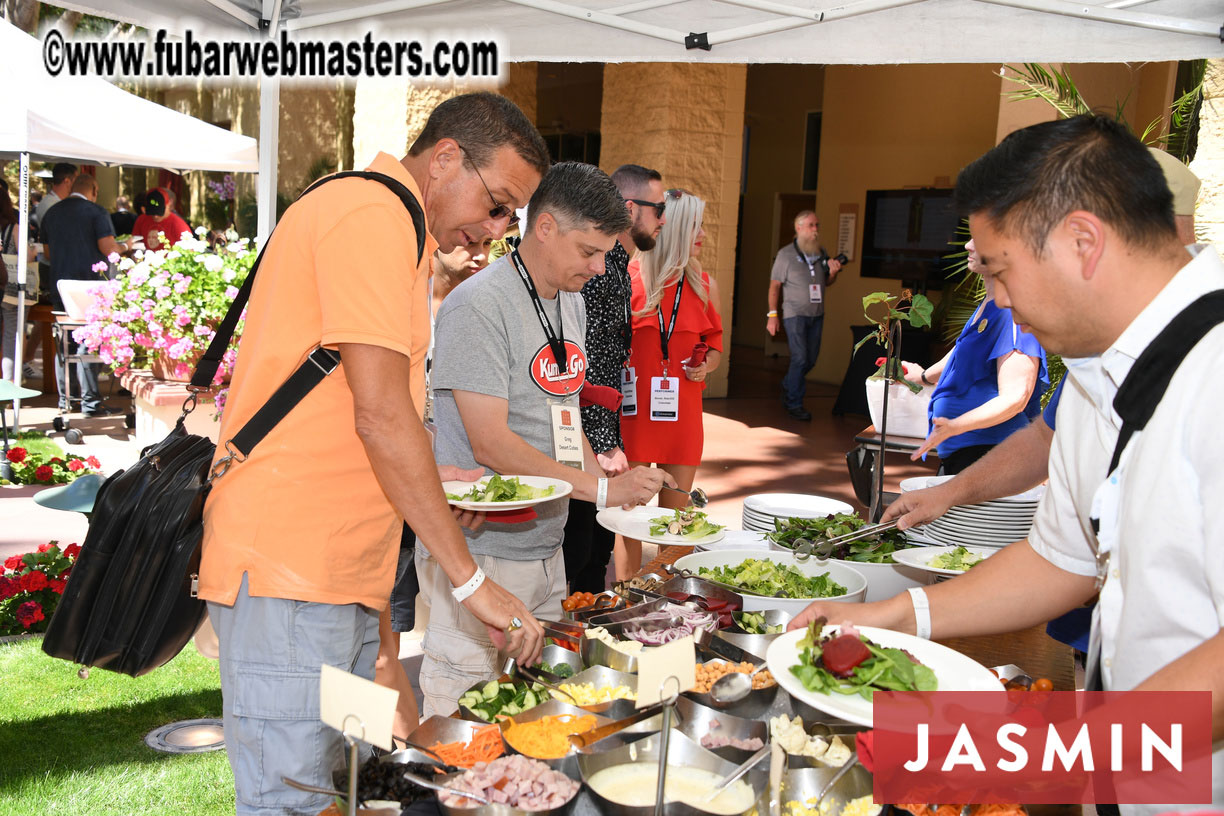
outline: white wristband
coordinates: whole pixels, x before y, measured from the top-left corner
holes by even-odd
[[[468,581],[460,586],[452,588],[451,592],[454,599],[457,603],[461,603],[474,594],[484,582],[486,576],[482,569],[478,566],[476,571]]]
[[[604,510],[607,506],[608,478],[599,478],[597,482],[597,494],[595,504],[597,510]]]
[[[908,591],[911,597],[916,621],[916,636],[923,639],[930,639],[931,633],[931,622],[929,600],[924,590],[920,587],[909,587]]]

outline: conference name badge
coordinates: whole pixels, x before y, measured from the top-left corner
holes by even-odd
[[[551,428],[555,460],[562,464],[582,470],[584,466],[581,414],[577,405],[550,402]]]
[[[638,412],[637,406],[636,377],[635,368],[627,367],[621,370],[621,387],[622,397],[621,410],[623,416],[636,416]]]
[[[651,421],[678,421],[679,398],[680,380],[675,377],[652,377],[651,384],[650,417]]]
[[[814,304],[818,304],[822,303],[822,285],[818,283],[809,283],[810,299],[810,303]]]

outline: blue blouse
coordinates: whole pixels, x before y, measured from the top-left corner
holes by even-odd
[[[997,361],[1014,350],[1040,360],[1038,381],[1024,410],[1001,424],[960,434],[942,442],[936,449],[941,458],[963,448],[978,445],[995,445],[1015,431],[1025,426],[1041,411],[1040,400],[1049,383],[1044,350],[1032,335],[1024,333],[1015,325],[1009,309],[1002,309],[991,300],[986,300],[979,314],[965,326],[958,339],[938,382],[929,404],[928,416],[932,421],[935,417],[956,418],[978,407],[999,395],[997,375]]]

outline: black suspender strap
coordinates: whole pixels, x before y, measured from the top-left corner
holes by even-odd
[[[241,461],[310,391],[340,364],[339,351],[315,347],[298,368],[240,430],[233,438],[224,443],[229,457]],[[267,248],[273,239],[269,236],[204,355],[198,363],[190,384],[191,391],[206,391],[210,386],[251,294],[255,278]],[[345,171],[328,176],[315,182],[301,194],[305,196],[322,185],[338,179],[354,177],[377,181],[392,190],[400,199],[411,216],[417,239],[417,264],[422,263],[426,242],[425,217],[421,206],[411,191],[402,183],[386,174],[370,171]]]
[[[1144,429],[1162,399],[1173,377],[1183,360],[1204,336],[1216,326],[1224,322],[1224,290],[1216,290],[1200,297],[1178,314],[1144,350],[1134,364],[1115,396],[1113,406],[1123,423],[1111,460],[1108,474],[1117,468],[1122,453],[1133,434]]]

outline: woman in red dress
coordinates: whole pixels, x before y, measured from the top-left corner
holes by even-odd
[[[673,190],[667,192],[666,222],[653,249],[640,254],[629,266],[632,284],[632,352],[628,366],[636,385],[636,412],[628,405],[622,412],[621,427],[625,453],[632,466],[654,464],[671,474],[682,491],[690,491],[703,450],[702,395],[707,377],[720,364],[722,346],[722,323],[717,307],[719,290],[697,261],[705,235],[702,222],[706,202],[687,191]],[[641,542],[626,538],[616,553],[617,578],[628,578],[640,570]],[[686,507],[685,497],[672,490],[659,493],[660,507]],[[709,346],[703,363],[688,365],[698,343]]]

